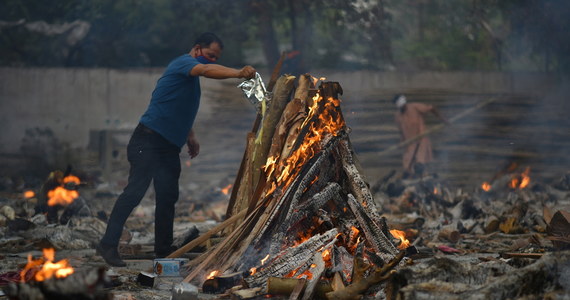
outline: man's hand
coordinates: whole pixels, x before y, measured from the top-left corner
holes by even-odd
[[[200,146],[194,135],[192,131],[191,132],[188,136],[187,143],[188,149],[188,153],[191,159],[195,157],[199,154]]]
[[[239,73],[239,78],[241,78],[250,79],[254,77],[256,72],[255,68],[249,65],[247,65],[242,68]]]

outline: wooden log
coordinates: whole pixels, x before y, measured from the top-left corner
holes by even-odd
[[[279,156],[279,159],[286,159],[288,156],[293,143],[295,141],[300,130],[299,128],[306,116],[308,92],[310,81],[307,75],[301,75],[298,82],[298,85],[295,91],[294,99],[288,103],[283,112],[274,136],[272,142],[268,157],[275,157]]]
[[[309,215],[314,215],[316,211],[325,205],[329,201],[336,198],[340,198],[340,194],[341,188],[339,184],[335,182],[330,182],[322,191],[316,194],[308,200],[304,204],[299,206],[294,209],[288,217],[283,224],[288,224],[284,228],[289,227],[294,224],[305,218]]]
[[[364,208],[369,216],[371,216],[375,219],[381,219],[377,213],[379,210],[376,206],[371,192],[369,187],[361,175],[354,161],[353,152],[349,139],[344,139],[339,145],[339,151],[342,163],[342,167],[346,174],[351,188],[352,193]]]
[[[259,182],[262,172],[261,167],[266,163],[269,150],[271,145],[271,141],[277,124],[289,99],[290,94],[292,90],[295,77],[293,76],[284,76],[286,75],[280,77],[277,81],[271,102],[268,109],[263,117],[262,123],[258,138],[259,143],[256,139],[256,144],[254,152],[254,156],[252,161],[253,167],[253,182],[255,183]]]
[[[243,160],[242,161],[243,167],[241,167],[238,175],[239,181],[236,179],[237,186],[234,185],[228,206],[227,213],[228,217],[232,216],[241,211],[249,208],[249,201],[253,193],[252,168],[251,160],[254,149],[254,145],[255,133],[248,133],[247,144]],[[241,219],[234,223],[234,225],[228,227],[228,232],[233,231],[239,223],[243,222],[243,216]]]
[[[299,299],[303,292],[305,288],[306,283],[306,279],[305,278],[301,278],[297,283],[294,288],[290,295],[289,300],[295,300]]]
[[[223,242],[211,252],[205,253],[206,257],[200,262],[198,266],[194,265],[190,262],[188,266],[194,270],[184,279],[188,282],[193,279],[198,275],[208,270],[218,270],[222,272],[237,265],[237,263],[243,256],[250,245],[252,240],[256,235],[260,221],[267,213],[267,209],[271,209],[272,202],[262,202],[251,212],[247,214],[246,219],[233,232],[229,234]]]
[[[303,99],[295,98],[287,104],[279,121],[273,137],[270,149],[267,158],[271,157],[278,158],[277,163],[281,160],[288,158],[282,155],[283,152],[288,153],[287,151],[293,146],[287,143],[287,141],[296,139],[300,130],[299,127],[306,116],[306,103]],[[283,148],[287,147],[287,149]]]
[[[364,249],[364,243],[360,243],[357,247],[357,249],[353,259],[353,266],[351,278],[351,282],[357,282],[363,280],[365,277],[366,272],[371,268],[371,265],[365,262],[363,257]]]
[[[372,246],[375,251],[386,261],[390,260],[398,251],[391,242],[377,225],[373,222],[359,203],[352,194],[348,194],[348,204],[359,223],[360,226],[363,230],[365,236],[367,240]]]
[[[327,293],[327,299],[342,300],[346,300],[359,299],[363,296],[361,295],[372,286],[388,279],[395,271],[393,270],[399,263],[403,258],[405,254],[405,251],[400,251],[392,260],[381,268],[377,268],[371,275],[364,279],[356,281],[354,281],[349,285],[342,289]]]
[[[334,228],[322,234],[317,234],[297,246],[288,248],[281,252],[270,258],[266,264],[268,268],[262,268],[253,275],[244,279],[248,284],[250,286],[266,286],[268,277],[283,277],[296,269],[313,256],[311,255],[332,242],[336,241],[337,229]]]
[[[345,286],[342,276],[339,272],[335,272],[331,283],[331,287],[333,291],[339,290],[345,288]]]
[[[242,282],[244,274],[241,272],[235,272],[231,274],[225,274],[211,278],[207,279],[202,285],[202,292],[210,294],[217,294],[222,293],[231,288],[238,285],[242,285]]]
[[[234,209],[234,203],[238,194],[238,192],[241,188],[241,183],[243,174],[247,172],[245,168],[249,169],[248,174],[251,174],[251,162],[253,155],[253,149],[245,151],[237,174],[235,179],[226,214],[227,219],[235,213],[242,211]],[[272,92],[276,82],[279,76],[285,57],[285,52],[283,52],[279,60],[274,68],[269,82],[267,88],[267,92]],[[247,137],[247,143],[246,150],[249,145],[249,136],[251,135],[255,136],[257,134],[262,117],[261,113],[258,112],[251,131]],[[252,190],[254,187],[248,187],[248,190]],[[253,184],[253,182],[249,182],[249,184]]]
[[[295,278],[269,277],[267,281],[267,294],[274,295],[290,295],[297,286],[301,283],[305,284],[307,279],[301,278]],[[316,299],[320,299],[324,298],[326,293],[332,291],[331,284],[326,281],[319,281],[315,289],[315,294]]]
[[[443,227],[438,233],[438,237],[441,241],[441,239],[448,241],[452,243],[457,243],[461,237],[461,234],[456,230],[452,228],[448,227]]]
[[[325,263],[322,256],[322,252],[317,252],[313,254],[312,261],[315,267],[311,268],[312,277],[309,281],[305,289],[302,299],[307,300],[313,299],[316,287],[321,277],[325,270]]]
[[[270,235],[277,235],[281,237],[287,229],[285,226],[275,226],[275,224],[284,224],[287,217],[292,213],[304,191],[310,184],[314,180],[314,176],[319,172],[320,166],[324,161],[330,152],[342,137],[344,137],[344,134],[339,134],[338,136],[330,138],[323,150],[318,153],[305,164],[294,181],[287,189],[280,199],[278,206],[274,210],[270,218],[271,222],[266,222],[261,231],[261,233],[256,240],[255,245],[259,241],[264,239]],[[273,231],[269,229],[277,229],[277,231]],[[283,208],[283,212],[279,210]]]

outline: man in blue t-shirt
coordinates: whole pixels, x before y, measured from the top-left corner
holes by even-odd
[[[196,139],[192,128],[199,106],[201,92],[199,76],[216,79],[239,78],[252,78],[257,71],[251,66],[245,66],[240,69],[229,68],[215,63],[219,58],[223,49],[223,42],[213,33],[204,33],[197,38],[190,52],[174,59],[168,66],[155,87],[148,107],[134,131],[127,147],[127,155],[130,165],[130,171],[127,185],[113,207],[105,233],[97,247],[97,251],[110,266],[127,266],[118,253],[119,241],[125,222],[135,207],[140,203],[150,184],[153,180],[156,197],[155,222],[155,244],[154,248],[156,257],[164,257],[174,251],[173,243],[173,223],[176,203],[178,199],[178,182],[181,170],[179,152],[186,143],[191,159],[199,154],[199,144]]]

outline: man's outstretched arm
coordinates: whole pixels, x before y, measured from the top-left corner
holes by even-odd
[[[255,68],[251,66],[247,65],[240,69],[231,68],[227,67],[217,64],[198,64],[190,71],[190,75],[195,76],[201,76],[214,79],[240,78],[248,79],[253,78],[256,72]]]

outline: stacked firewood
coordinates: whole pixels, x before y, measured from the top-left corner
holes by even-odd
[[[203,283],[211,272],[231,277],[244,276],[242,289],[249,287],[260,293],[271,293],[267,290],[276,287],[267,281],[294,280],[289,292],[299,298],[311,299],[318,289],[322,291],[323,279],[327,279],[327,297],[333,299],[354,298],[374,285],[387,279],[404,256],[404,251],[398,250],[384,220],[378,215],[371,193],[356,165],[352,148],[338,98],[343,90],[338,82],[321,82],[317,90],[313,78],[307,74],[297,79],[285,74],[276,81],[268,108],[259,117],[250,134],[241,167],[235,182],[227,214],[229,219],[216,230],[226,229],[225,240],[188,264],[189,275],[183,281]],[[179,251],[189,251],[189,245]]]

